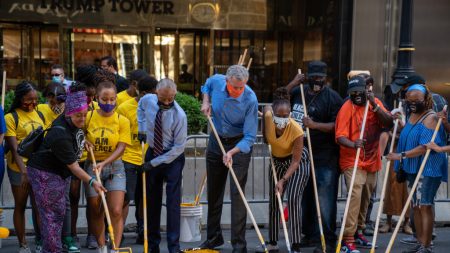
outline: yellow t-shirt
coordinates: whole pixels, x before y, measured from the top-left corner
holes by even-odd
[[[116,107],[120,106],[123,103],[133,98],[134,97],[132,97],[128,94],[126,90],[123,91],[118,93],[117,96],[116,103]]]
[[[13,136],[16,137],[18,144],[31,132],[36,129],[40,126],[45,127],[43,122],[38,113],[34,110],[30,112],[26,112],[21,109],[16,109],[18,117],[18,121],[17,128],[14,119],[13,115],[9,112],[5,117],[6,124],[7,130],[5,136],[9,137]],[[13,157],[12,152],[8,152],[7,157],[7,164],[9,168],[17,172],[21,172]],[[26,158],[23,158],[23,162],[26,164],[27,160]]]
[[[104,117],[100,115],[97,110],[89,113],[88,112],[86,126],[86,139],[94,145],[94,153],[96,160],[101,161],[107,159],[115,150],[119,141],[129,145],[131,144],[130,137],[130,124],[128,119],[122,116],[115,112],[114,114],[108,117]],[[91,160],[90,156],[87,160]],[[92,112],[93,114],[91,118]]]
[[[282,135],[278,137],[276,135],[276,127],[272,117],[272,111],[267,111],[264,117],[265,123],[265,134],[267,142],[272,146],[272,152],[275,157],[283,158],[288,156],[292,154],[292,151],[295,139],[296,139],[304,134],[302,127],[297,123],[294,119],[290,118],[290,123],[286,127]]]
[[[98,103],[96,101],[92,101],[88,106],[88,110],[91,111],[99,109]],[[83,150],[83,153],[80,159],[79,158],[79,162],[84,162],[87,158],[88,155],[86,150]],[[91,117],[91,115],[89,111],[87,119],[86,117],[86,122],[90,121],[88,117],[90,117]]]
[[[52,123],[60,114],[58,114],[54,113],[48,104],[40,104],[37,106],[37,110],[41,112],[44,116],[45,120],[45,127],[47,127],[51,125]]]
[[[122,160],[129,163],[137,165],[141,165],[143,163],[142,158],[142,148],[141,144],[138,139],[138,131],[137,112],[138,102],[134,98],[128,100],[120,105],[117,110],[120,115],[126,117],[130,121],[131,139],[131,145],[128,145],[125,150],[123,155]],[[146,149],[148,145],[146,143],[145,147]]]

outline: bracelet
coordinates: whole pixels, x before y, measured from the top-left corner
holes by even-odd
[[[401,152],[401,159],[406,159],[407,157],[406,156],[406,152]]]
[[[93,184],[95,180],[95,178],[94,177],[91,177],[88,184],[89,184],[89,185],[91,188]]]

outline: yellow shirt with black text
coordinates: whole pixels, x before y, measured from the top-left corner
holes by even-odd
[[[138,139],[138,131],[137,112],[138,102],[134,99],[130,99],[125,102],[118,107],[117,112],[121,115],[125,117],[130,121],[131,139],[131,145],[127,146],[123,155],[122,160],[129,163],[136,165],[142,165],[143,161],[142,160],[142,148],[141,144]],[[146,143],[145,150],[148,146]]]
[[[6,124],[7,130],[4,137],[16,137],[18,144],[30,133],[36,129],[40,126],[45,127],[43,121],[36,110],[33,110],[29,112],[24,111],[21,109],[16,109],[17,114],[18,118],[18,122],[17,127],[12,113],[8,113],[5,117]],[[13,157],[12,152],[8,152],[6,157],[7,159],[7,164],[8,168],[12,169],[13,171],[20,172],[20,170]],[[22,158],[24,163],[26,164],[28,158]]]
[[[127,92],[127,90],[123,90],[125,91],[120,92],[117,94],[116,103],[116,108],[117,108],[123,103],[135,97],[131,97]]]
[[[108,117],[101,116],[96,109],[95,111],[89,112],[87,116],[86,131],[86,140],[94,145],[94,154],[97,161],[102,161],[108,158],[115,150],[119,141],[129,145],[131,144],[130,135],[130,123],[128,119],[120,115],[116,112],[112,115]],[[91,160],[90,156],[88,160]]]

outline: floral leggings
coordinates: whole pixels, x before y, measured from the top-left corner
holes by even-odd
[[[36,202],[37,209],[40,220],[41,233],[43,244],[42,253],[47,253],[62,252],[61,233],[66,209],[65,196],[65,191],[69,183],[70,178],[64,179],[58,175],[37,169],[27,166],[28,176]]]

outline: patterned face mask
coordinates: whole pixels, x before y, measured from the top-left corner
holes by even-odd
[[[51,109],[54,113],[58,115],[62,113],[63,112],[65,108],[65,104],[63,103],[59,103],[61,104],[57,104],[52,107],[51,108]]]
[[[291,118],[287,117],[287,118],[282,117],[278,117],[274,115],[273,116],[273,122],[276,124],[277,128],[282,129],[283,129],[290,123],[289,119]]]

